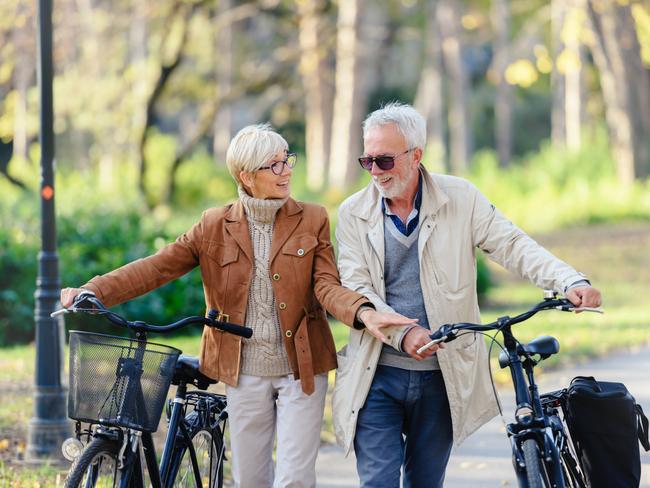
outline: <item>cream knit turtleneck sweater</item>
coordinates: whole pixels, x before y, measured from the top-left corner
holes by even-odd
[[[242,187],[239,187],[239,196],[247,215],[250,235],[253,248],[254,259],[253,270],[248,299],[245,325],[253,329],[252,338],[243,340],[241,368],[241,374],[259,376],[277,376],[286,375],[292,372],[288,360],[278,316],[269,270],[270,252],[276,213],[285,203],[287,199],[258,199],[250,197]]]

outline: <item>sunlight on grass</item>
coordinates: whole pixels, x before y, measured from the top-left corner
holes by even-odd
[[[35,360],[35,349],[33,345],[18,346],[2,348],[0,356],[0,384],[11,383],[28,383],[33,381]]]

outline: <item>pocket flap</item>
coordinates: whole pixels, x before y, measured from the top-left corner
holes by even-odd
[[[282,251],[283,254],[292,255],[292,256],[301,257],[305,256],[317,246],[318,242],[317,238],[311,235],[300,235],[292,238],[283,246]]]
[[[207,255],[222,266],[224,266],[238,260],[239,252],[239,248],[235,245],[227,246],[221,243],[211,242],[208,247],[207,251]]]

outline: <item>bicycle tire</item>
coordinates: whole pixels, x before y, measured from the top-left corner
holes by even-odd
[[[95,437],[84,449],[82,453],[76,458],[71,467],[64,484],[64,488],[91,488],[112,487],[118,485],[121,474],[117,467],[117,461],[120,449],[120,445],[117,441],[100,437]]]
[[[542,464],[543,465],[539,448],[536,441],[533,439],[528,439],[523,442],[522,449],[524,458],[526,477],[529,488],[545,488],[544,477],[542,470]]]
[[[223,488],[223,469],[225,454],[224,441],[221,432],[218,428],[209,428],[202,426],[191,434],[191,441],[196,454],[198,468],[200,473],[200,486],[212,488]],[[174,481],[173,486],[191,488],[198,486],[192,464],[190,449],[185,445],[180,445],[175,450],[172,460],[172,466],[170,475]]]

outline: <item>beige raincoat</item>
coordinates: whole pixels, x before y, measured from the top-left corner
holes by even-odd
[[[480,322],[476,290],[476,248],[481,249],[493,260],[515,274],[528,279],[541,288],[560,291],[585,277],[548,252],[508,220],[468,181],[450,176],[430,174],[421,166],[423,183],[418,250],[420,265],[420,278],[429,324],[433,330],[444,323],[463,322]],[[381,196],[371,183],[366,188],[350,197],[341,205],[336,233],[339,247],[338,263],[342,284],[368,297],[379,311],[393,311],[385,302],[384,269],[384,220],[381,208]],[[448,344],[446,348],[437,352],[450,404],[454,441],[456,445],[497,414],[498,408],[490,383],[485,342],[478,334],[467,334]],[[333,403],[334,426],[338,442],[349,452],[353,443],[358,412],[363,406],[375,372],[382,344],[365,330],[351,329],[348,345],[338,353],[338,367]],[[393,347],[398,347],[404,328],[389,328],[384,331]]]

